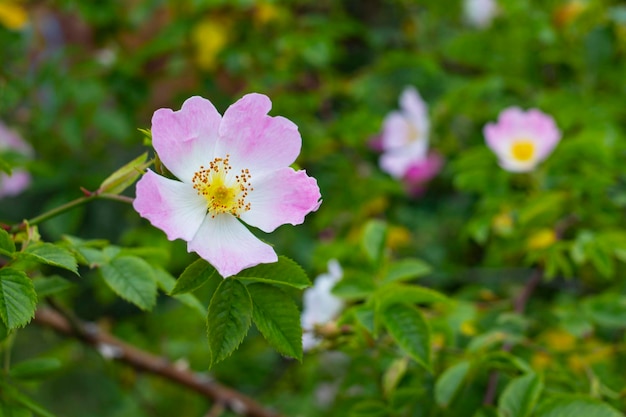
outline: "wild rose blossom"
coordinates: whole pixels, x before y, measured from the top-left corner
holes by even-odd
[[[484,133],[487,145],[496,155],[502,168],[511,172],[525,172],[532,171],[541,162],[548,157],[560,140],[561,134],[552,117],[536,109],[531,109],[526,112],[517,107],[510,107],[501,112],[496,123],[490,123],[485,126]]]
[[[498,12],[498,6],[496,0],[464,0],[463,5],[463,12],[465,21],[472,26],[483,29],[489,27],[492,21]]]
[[[332,288],[343,277],[343,271],[338,261],[334,259],[328,262],[328,273],[319,275],[315,280],[313,286],[305,290],[303,294],[303,309],[301,317],[302,328],[305,332],[303,334],[303,348],[306,352],[319,344],[319,340],[313,333],[315,326],[325,324],[336,318],[345,305],[342,300],[331,293]]]
[[[404,182],[407,189],[407,192],[413,196],[419,196],[425,191],[427,183],[433,179],[441,170],[444,162],[442,156],[435,152],[430,152],[426,157],[415,162],[409,166],[404,178]]]
[[[426,104],[414,87],[406,87],[402,93],[399,100],[400,110],[391,112],[383,121],[383,129],[381,137],[381,145],[383,152],[379,161],[381,169],[397,179],[402,179],[413,164],[425,158],[428,150],[428,138],[430,127]]]
[[[178,180],[169,179],[148,170],[137,184],[134,208],[140,215],[165,232],[169,240],[180,239],[187,241],[187,250],[195,252],[212,264],[223,277],[231,276],[246,268],[262,263],[277,262],[277,256],[271,246],[258,239],[243,225],[242,221],[269,233],[282,224],[300,224],[309,212],[317,210],[320,204],[320,192],[315,179],[289,167],[295,160],[301,150],[301,137],[295,124],[285,118],[267,116],[272,104],[266,95],[248,94],[229,107],[222,117],[209,100],[196,96],[190,98],[183,103],[182,110],[158,109],[152,117],[152,133],[153,145],[162,163]]]
[[[30,185],[31,179],[30,174],[25,170],[17,168],[12,170],[11,176],[4,173],[0,173],[0,198],[18,195]],[[33,151],[29,144],[24,141],[16,132],[10,129],[0,121],[0,153],[5,152],[14,152],[22,155],[28,157],[32,156]]]

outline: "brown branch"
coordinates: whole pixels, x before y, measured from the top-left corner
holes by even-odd
[[[104,331],[94,324],[77,321],[72,323],[60,313],[50,308],[42,307],[37,310],[34,322],[42,326],[51,328],[60,333],[77,339],[84,343],[94,347],[116,361],[122,362],[138,370],[154,374],[195,391],[240,415],[248,417],[282,417],[279,413],[266,409],[255,401],[241,393],[211,380],[207,376],[199,374],[177,367],[167,359],[144,351],[119,339]]]

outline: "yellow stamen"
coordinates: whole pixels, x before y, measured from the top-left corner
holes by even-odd
[[[201,166],[199,171],[196,171],[192,179],[194,189],[207,200],[207,211],[213,218],[219,214],[228,213],[237,217],[243,212],[250,210],[250,203],[246,202],[247,193],[253,190],[250,184],[251,175],[248,169],[242,169],[239,175],[235,175],[234,178],[229,174],[232,169],[229,162],[229,154],[224,158],[217,157],[210,162],[208,168]]]
[[[512,144],[511,152],[514,159],[521,162],[525,162],[530,161],[533,157],[535,153],[535,147],[534,143],[528,140],[519,140]]]

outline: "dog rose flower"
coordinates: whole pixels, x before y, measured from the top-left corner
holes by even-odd
[[[526,112],[517,107],[506,108],[501,112],[496,123],[490,123],[485,126],[484,133],[487,145],[496,155],[502,168],[511,172],[525,172],[532,171],[537,165],[548,157],[560,140],[561,134],[552,117],[536,109],[531,109]]]
[[[197,253],[214,266],[223,277],[231,276],[246,268],[262,263],[277,262],[277,256],[271,246],[258,239],[244,226],[242,221],[269,233],[287,222],[294,225],[303,223],[305,215],[319,208],[321,195],[316,181],[302,170],[296,171],[289,167],[300,153],[301,139],[297,126],[286,118],[267,116],[272,104],[267,96],[255,93],[246,95],[227,109],[222,117],[210,101],[198,96],[191,97],[183,103],[182,110],[158,109],[152,117],[152,133],[153,145],[162,163],[179,181],[163,177],[150,170],[137,182],[134,208],[139,214],[164,231],[170,240],[181,239],[187,241],[188,251]]]

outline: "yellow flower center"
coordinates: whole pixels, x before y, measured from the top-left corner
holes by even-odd
[[[202,195],[207,200],[207,211],[213,218],[217,215],[227,213],[239,217],[241,213],[250,210],[250,203],[246,202],[247,193],[253,190],[250,184],[251,175],[248,169],[242,169],[240,173],[233,178],[230,172],[232,169],[229,162],[229,154],[224,158],[217,157],[210,162],[208,167],[201,166],[199,171],[195,172],[192,180],[193,184],[193,188],[197,190],[198,195]]]
[[[528,140],[520,140],[515,142],[512,146],[511,151],[513,158],[517,160],[517,161],[526,162],[532,159],[535,153],[535,147],[534,143]]]

